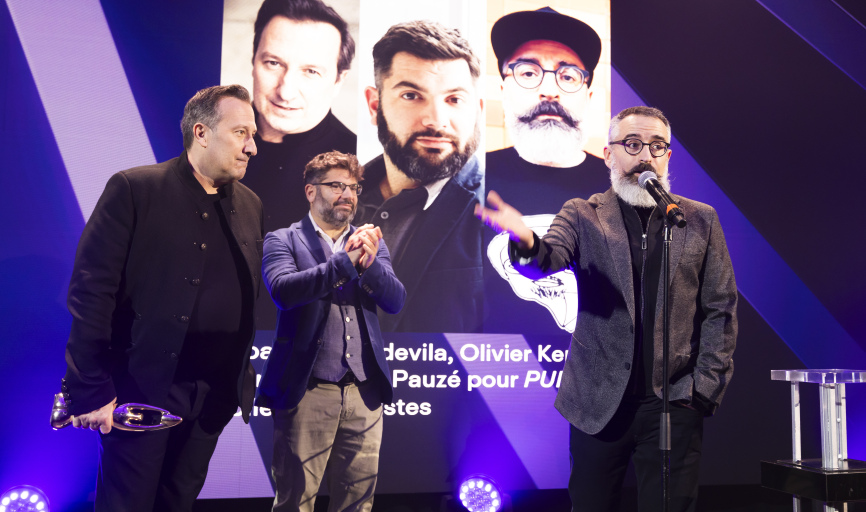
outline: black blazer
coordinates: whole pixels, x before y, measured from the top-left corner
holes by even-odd
[[[177,158],[161,163],[120,172],[111,177],[83,231],[79,244],[68,294],[68,307],[73,319],[66,350],[67,372],[62,384],[72,414],[79,415],[98,409],[117,397],[118,403],[141,402],[164,408],[199,290],[200,280],[208,253],[202,249],[203,223],[218,221],[202,215],[202,205],[207,193],[195,179],[185,151]],[[221,201],[233,235],[246,261],[255,293],[260,285],[263,235],[262,206],[258,197],[243,184],[235,183],[224,186],[226,198]],[[238,395],[244,418],[248,420],[255,389],[255,374],[249,361],[254,332],[254,325],[244,351],[239,350],[236,367]],[[255,296],[244,302],[254,304]]]

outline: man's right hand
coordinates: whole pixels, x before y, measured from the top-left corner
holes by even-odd
[[[517,243],[521,249],[532,249],[534,242],[533,231],[525,225],[520,212],[506,203],[502,199],[496,192],[491,190],[486,197],[490,208],[478,204],[475,208],[475,215],[487,225],[499,233],[508,232],[511,240]]]
[[[365,245],[369,247],[373,245],[378,245],[378,241],[381,237],[381,230],[377,227],[371,224],[364,224],[356,229],[354,233],[348,238],[345,244],[345,250],[349,257],[352,264],[357,266],[365,254]]]
[[[116,407],[116,397],[108,404],[96,410],[89,413],[77,416],[73,416],[72,423],[74,428],[78,428],[94,430],[98,430],[104,434],[108,434],[111,430],[113,425],[113,413]]]

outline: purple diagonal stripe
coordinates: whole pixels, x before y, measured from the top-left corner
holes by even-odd
[[[566,488],[570,470],[568,451],[568,441],[569,427],[567,422],[553,407],[556,391],[556,387],[542,388],[536,383],[524,388],[524,382],[528,371],[544,371],[534,356],[529,361],[511,362],[468,361],[461,359],[461,363],[469,375],[519,375],[514,389],[494,387],[489,388],[481,387],[473,391],[480,393],[498,424],[538,488]],[[444,335],[454,352],[460,355],[462,346],[469,344],[488,344],[497,351],[508,345],[509,349],[531,349],[537,357],[537,347],[530,347],[523,335],[473,334],[451,334]]]
[[[834,2],[823,0],[803,0],[795,2],[788,0],[755,0],[821,54],[866,90],[866,30],[863,25]]]
[[[710,204],[717,210],[734,266],[738,289],[769,325],[809,368],[855,368],[866,367],[866,353],[777,253],[696,161],[673,137],[672,144],[674,153],[671,160],[672,191],[686,197]],[[612,99],[612,113],[628,107],[646,104],[615,69],[612,76],[614,95]]]
[[[117,171],[135,166],[155,163],[155,158],[100,4],[98,0],[77,0],[71,3],[46,0],[7,0],[7,4],[74,191],[84,219],[88,219],[110,175]]]

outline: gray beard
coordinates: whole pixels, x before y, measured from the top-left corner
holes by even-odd
[[[611,170],[610,177],[613,190],[623,201],[632,206],[645,207],[653,207],[657,205],[656,201],[652,197],[645,189],[641,188],[637,182],[632,180],[631,176],[623,176],[618,170]],[[666,174],[658,179],[658,180],[666,191],[670,192],[670,186],[669,173],[664,173]]]
[[[580,126],[581,120],[574,118],[577,126],[571,127],[562,122],[553,119],[527,122],[521,121],[518,114],[506,110],[507,127],[515,148],[521,158],[531,163],[541,164],[546,162],[561,166],[570,166],[581,159],[587,140]]]
[[[357,210],[357,206],[353,207],[352,212],[338,211],[333,204],[328,204],[320,198],[315,199],[320,202],[318,212],[323,221],[336,228],[343,229],[351,223]]]

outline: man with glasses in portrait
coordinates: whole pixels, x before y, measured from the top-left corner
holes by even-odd
[[[663,402],[663,293],[662,264],[664,215],[654,198],[638,182],[655,174],[660,187],[669,191],[670,124],[660,110],[648,107],[629,107],[612,118],[604,160],[610,170],[612,187],[585,200],[578,198],[567,201],[542,239],[524,222],[521,212],[503,201],[495,191],[488,193],[489,208],[478,208],[477,215],[488,225],[510,237],[510,260],[518,272],[535,280],[568,267],[574,271],[580,297],[576,323],[554,407],[570,422],[571,473],[568,486],[574,511],[619,511],[620,492],[629,461],[635,466],[640,510],[662,510],[662,452],[659,441]],[[695,511],[704,417],[714,414],[734,373],[732,356],[736,343],[738,294],[729,253],[716,211],[711,206],[678,196],[672,196],[688,223],[672,230],[670,250],[670,349],[668,358],[670,419],[670,511]]]
[[[363,170],[355,156],[334,151],[316,156],[304,169],[305,191],[310,213],[291,226],[267,234],[264,243],[263,273],[268,291],[279,309],[276,336],[262,376],[255,404],[271,409],[275,427],[271,473],[276,485],[273,511],[312,511],[323,477],[327,474],[330,510],[370,511],[377,479],[384,403],[392,403],[392,387],[376,310],[392,314],[400,312],[406,297],[404,287],[395,276],[380,228],[367,224],[357,227],[351,225],[362,189],[361,181]]]
[[[514,206],[525,215],[546,215],[551,221],[559,205],[574,197],[586,198],[609,187],[609,172],[602,159],[583,151],[590,135],[584,119],[592,93],[590,88],[601,53],[601,40],[590,25],[545,6],[535,11],[523,11],[507,14],[496,21],[491,32],[491,41],[502,79],[503,105],[506,130],[514,145],[486,154],[486,190],[495,190],[514,201]],[[515,296],[505,279],[511,280],[500,272],[485,257],[485,332],[518,333],[528,323],[538,326],[540,333],[550,335],[563,334],[561,326],[573,322],[574,316],[566,313],[566,320],[557,322],[545,308],[552,312],[564,306],[543,296],[534,299],[538,304],[529,305]],[[495,240],[490,232],[485,234],[484,249],[490,254],[500,254],[507,240],[503,237]],[[564,286],[560,293],[566,295],[573,291]]]

